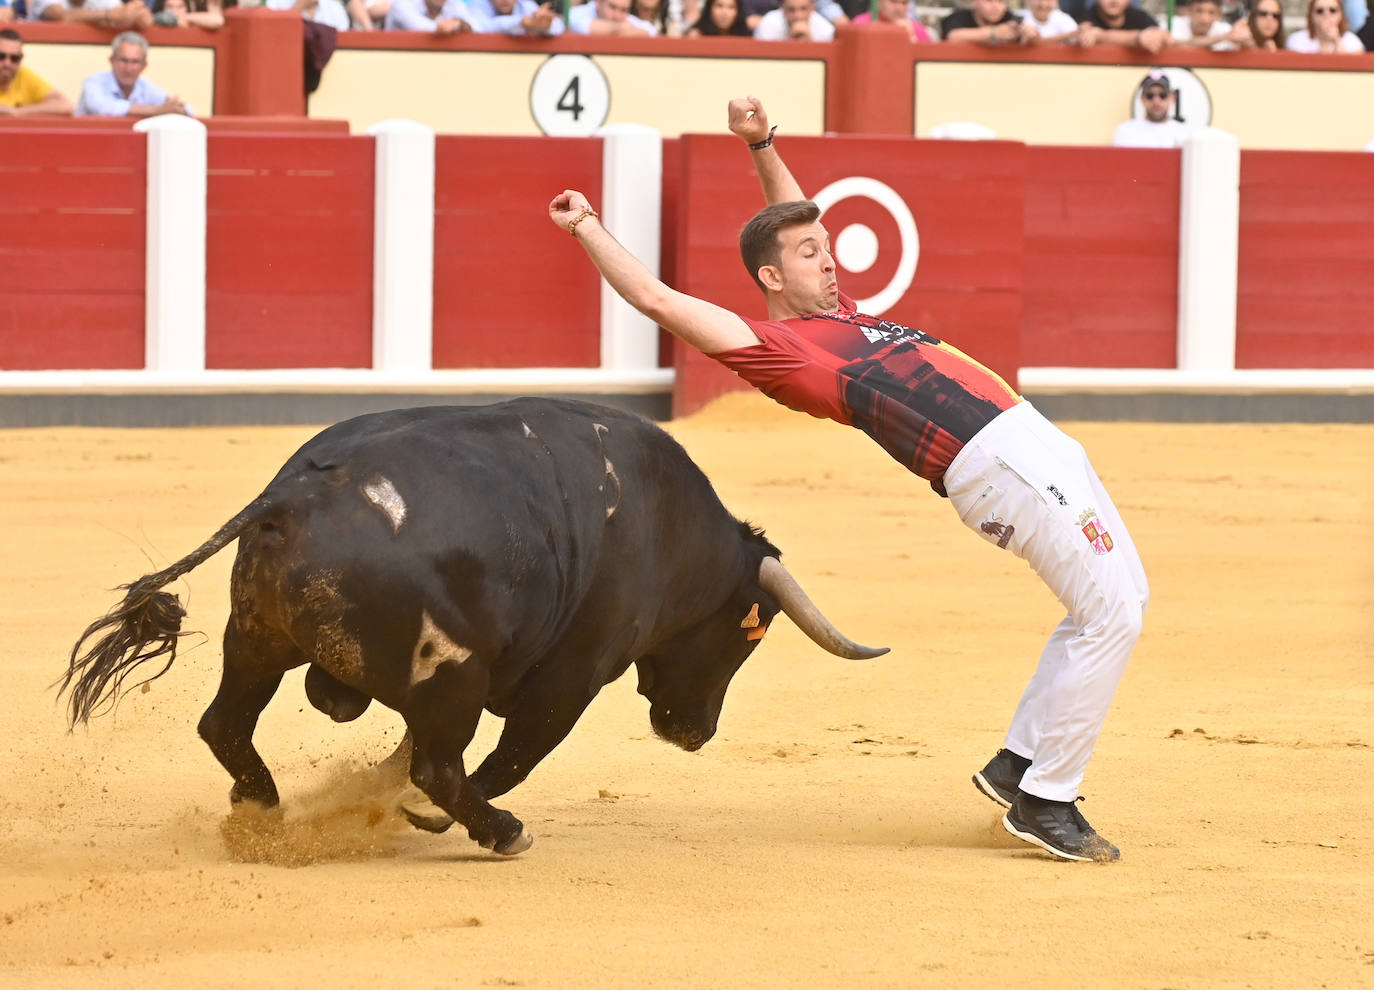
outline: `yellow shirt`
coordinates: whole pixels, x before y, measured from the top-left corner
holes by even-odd
[[[52,87],[27,67],[21,66],[7,89],[0,91],[0,104],[12,107],[19,107],[40,102],[51,92]]]

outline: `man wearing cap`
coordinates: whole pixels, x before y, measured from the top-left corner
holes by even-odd
[[[1146,51],[1155,54],[1168,47],[1171,41],[1169,33],[1159,26],[1155,19],[1143,10],[1130,5],[1129,0],[1097,0],[1089,9],[1080,29],[1079,44],[1087,48],[1096,44],[1118,45]]]
[[[1187,132],[1186,124],[1172,116],[1177,96],[1172,89],[1168,76],[1161,70],[1155,69],[1148,74],[1140,85],[1140,96],[1144,109],[1144,117],[1131,119],[1118,125],[1114,133],[1113,144],[1119,147],[1170,148],[1179,146]]]
[[[11,28],[0,29],[0,116],[39,114],[71,115],[73,107],[71,101],[23,64],[23,49],[21,36]]]

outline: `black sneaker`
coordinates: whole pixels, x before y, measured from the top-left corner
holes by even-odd
[[[1056,856],[1068,860],[1106,862],[1120,860],[1119,849],[1100,836],[1077,809],[1076,802],[1049,801],[1020,791],[1003,819],[1003,825],[1010,834],[1042,848]]]
[[[981,771],[974,774],[972,778],[974,784],[983,794],[1004,808],[1010,808],[1019,788],[1020,781],[1031,764],[1031,760],[1004,749],[1000,749]]]

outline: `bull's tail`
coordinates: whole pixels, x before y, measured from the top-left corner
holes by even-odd
[[[181,631],[181,622],[186,613],[177,597],[160,589],[200,565],[265,516],[273,505],[266,493],[245,507],[200,547],[163,570],[121,587],[128,590],[122,602],[86,628],[71,651],[68,670],[57,685],[59,695],[69,690],[69,723],[71,727],[113,707],[123,693],[126,676],[145,662],[165,656],[166,660],[161,669],[137,683],[142,685],[163,675],[173,664]],[[83,654],[82,650],[93,637],[99,637]]]

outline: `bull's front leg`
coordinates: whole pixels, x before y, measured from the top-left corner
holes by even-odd
[[[516,817],[509,812],[492,807],[483,794],[474,786],[465,773],[462,754],[474,735],[485,698],[485,674],[478,677],[456,664],[444,664],[427,680],[413,689],[404,715],[413,740],[410,779],[435,804],[467,829],[469,836],[481,846],[504,855],[514,855],[529,848],[533,840]]]

